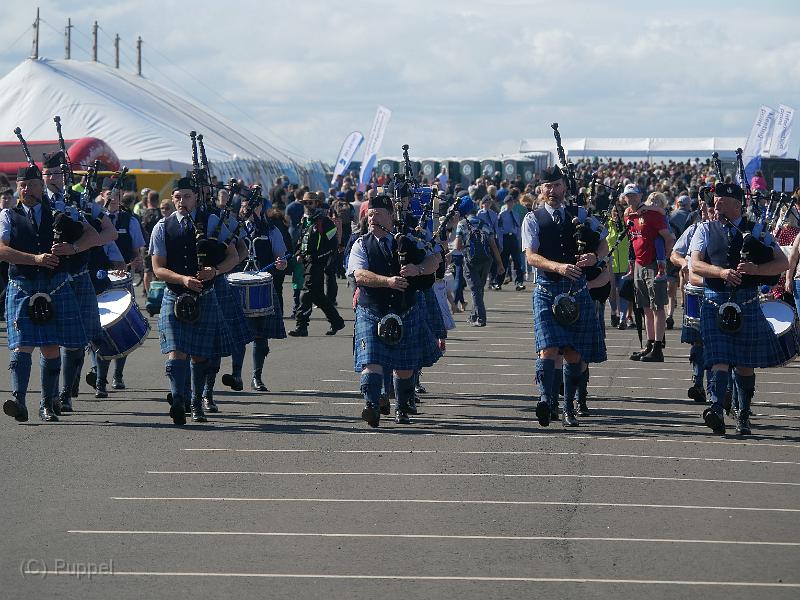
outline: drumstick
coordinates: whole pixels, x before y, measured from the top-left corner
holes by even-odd
[[[272,268],[277,264],[277,260],[273,262],[260,269],[259,272],[263,272],[268,270]],[[283,256],[283,260],[288,260],[292,255],[292,253],[287,253],[287,254]]]

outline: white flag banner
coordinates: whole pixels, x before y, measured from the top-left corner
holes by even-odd
[[[372,172],[376,165],[377,157],[391,113],[389,109],[383,106],[379,106],[368,137],[361,169],[359,180],[359,189],[363,192],[370,180]]]
[[[794,109],[785,105],[779,105],[777,114],[775,118],[769,151],[770,156],[782,158],[787,156],[794,114]]]
[[[340,149],[340,150],[330,185],[334,185],[338,176],[342,175],[347,169],[351,162],[356,152],[364,140],[363,134],[359,131],[354,131],[346,137]]]
[[[743,160],[747,177],[751,179],[760,165],[760,160],[762,149],[769,146],[769,135],[775,114],[775,110],[762,104],[752,126],[743,151]]]

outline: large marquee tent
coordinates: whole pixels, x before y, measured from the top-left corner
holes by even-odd
[[[736,148],[744,148],[746,138],[724,137],[710,137],[706,138],[562,138],[562,145],[569,156],[575,158],[593,157],[632,158],[691,158],[696,157],[707,158],[717,151],[721,159],[731,159],[735,157]],[[519,151],[523,153],[542,151],[556,153],[556,147],[554,137],[525,139],[521,141]]]
[[[317,189],[326,189],[323,165],[293,156],[188,98],[176,94],[151,80],[97,63],[40,58],[25,60],[0,80],[0,141],[15,141],[14,128],[20,126],[28,140],[51,140],[57,138],[52,116],[61,116],[65,138],[95,137],[104,140],[115,152],[123,165],[127,167],[179,171],[187,170],[191,162],[190,130],[202,133],[212,172],[222,180],[235,177],[269,186],[278,175],[286,174],[295,182],[304,182]]]

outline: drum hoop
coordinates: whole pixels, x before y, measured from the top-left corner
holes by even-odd
[[[253,274],[257,273],[262,277],[251,281],[243,280],[234,280],[229,277],[234,274],[229,274],[225,276],[226,281],[232,286],[247,287],[272,284],[273,279],[270,273],[249,272],[240,272],[246,274]]]
[[[138,307],[133,296],[128,290],[121,288],[125,292],[129,299],[129,303],[125,311],[121,313],[112,321],[106,325],[101,325],[104,329],[107,327],[111,327],[119,323],[128,313],[134,306]],[[100,303],[98,301],[98,308]]]

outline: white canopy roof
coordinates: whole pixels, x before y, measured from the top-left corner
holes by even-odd
[[[717,137],[707,138],[563,138],[562,144],[567,154],[573,157],[595,156],[628,157],[644,157],[648,156],[665,157],[706,157],[716,150],[722,158],[734,158],[736,149],[744,146],[745,138]],[[555,139],[551,138],[534,138],[521,140],[520,152],[548,151],[552,153],[556,152]]]
[[[191,163],[191,146],[188,134],[192,130],[202,133],[208,158],[215,173],[246,176],[262,171],[262,177],[304,170],[291,156],[259,137],[238,127],[220,115],[147,79],[99,63],[70,60],[27,59],[0,80],[0,141],[15,141],[14,128],[20,126],[26,138],[32,140],[51,140],[57,138],[52,116],[61,115],[64,138],[98,137],[110,145],[125,166],[143,168],[180,169]]]

